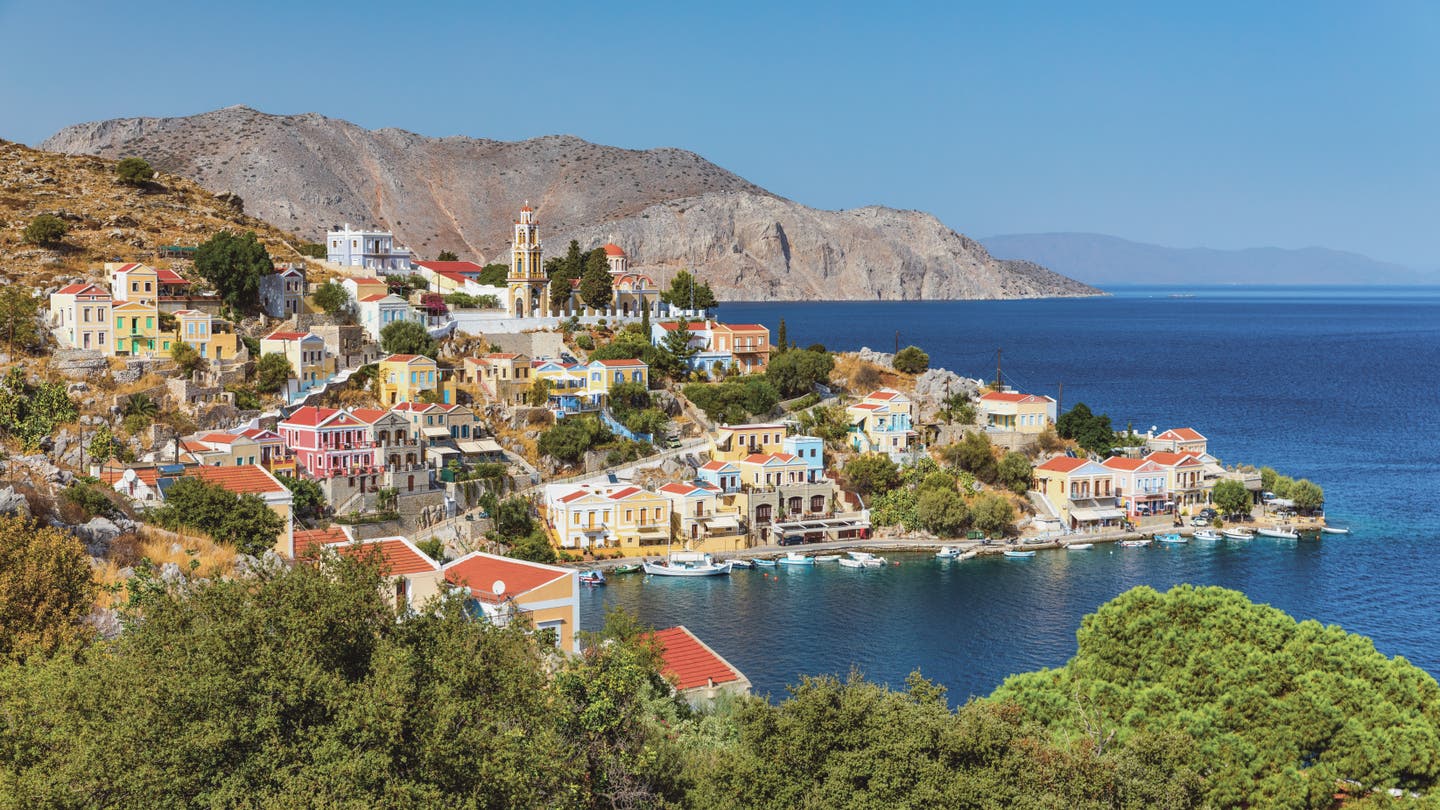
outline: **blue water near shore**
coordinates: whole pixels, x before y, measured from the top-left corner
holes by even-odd
[[[684,623],[745,672],[760,693],[778,697],[803,674],[861,672],[896,685],[914,668],[949,687],[954,700],[989,692],[1009,673],[1062,664],[1073,654],[1080,617],[1136,584],[1164,588],[1184,582],[1237,588],[1257,601],[1370,636],[1379,648],[1440,674],[1440,437],[1440,288],[1133,288],[1092,299],[990,302],[730,303],[722,307],[726,321],[766,323],[774,331],[783,316],[792,341],[846,351],[866,346],[883,351],[914,343],[928,350],[934,364],[971,377],[993,377],[996,347],[1003,348],[1005,378],[1025,390],[1054,395],[1063,381],[1065,408],[1081,401],[1134,428],[1193,426],[1209,437],[1211,452],[1225,461],[1264,464],[1323,485],[1332,522],[1353,527],[1353,536],[1294,542],[1258,539],[1247,545],[1192,543],[1185,547],[1127,550],[1102,546],[1091,552],[1042,552],[1030,560],[988,559],[943,565],[920,555],[898,555],[902,565],[877,571],[736,572],[732,577],[689,582],[626,576],[583,596],[584,625],[602,624],[604,606],[621,604],[655,627]]]

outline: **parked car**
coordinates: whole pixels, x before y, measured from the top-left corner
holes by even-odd
[[[1210,525],[1213,519],[1208,519],[1202,515],[1196,515],[1191,520],[1191,525],[1195,527],[1201,527]]]
[[[803,535],[784,535],[779,539],[778,544],[782,546],[799,545],[805,543]]]

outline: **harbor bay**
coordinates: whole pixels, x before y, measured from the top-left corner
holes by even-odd
[[[1440,291],[1427,288],[1254,288],[1126,288],[1104,298],[1010,302],[725,304],[727,320],[760,322],[775,330],[782,316],[793,341],[841,350],[893,351],[895,340],[927,349],[933,364],[973,377],[993,378],[998,347],[1004,378],[1022,389],[1063,396],[1063,408],[1081,401],[1138,430],[1185,423],[1206,432],[1213,453],[1227,463],[1268,464],[1324,485],[1330,522],[1355,529],[1352,535],[1291,542],[1260,538],[1246,545],[1196,542],[1177,548],[1122,549],[1104,544],[1089,552],[1042,551],[1031,560],[994,558],[940,564],[923,555],[889,555],[901,565],[880,570],[737,571],[729,578],[677,582],[623,576],[582,597],[586,624],[599,626],[605,605],[622,605],[656,627],[685,623],[747,674],[759,691],[778,699],[801,675],[860,671],[896,685],[914,668],[949,687],[952,701],[988,692],[1010,673],[1063,664],[1073,651],[1080,618],[1135,584],[1166,588],[1181,582],[1231,587],[1300,618],[1335,623],[1373,638],[1379,650],[1440,673],[1440,640],[1431,600],[1440,572],[1437,549],[1436,381],[1440,368]]]

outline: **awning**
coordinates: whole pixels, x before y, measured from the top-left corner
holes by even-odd
[[[424,427],[421,431],[423,436],[427,438],[449,438],[451,434],[448,429],[444,427],[433,426],[431,427]]]
[[[481,440],[479,441],[467,441],[458,442],[457,446],[461,451],[467,455],[498,455],[503,453],[503,448],[496,442],[492,440]]]
[[[738,529],[739,523],[737,517],[733,515],[719,515],[700,519],[702,523],[712,530],[717,529]]]
[[[1118,509],[1096,508],[1080,508],[1071,510],[1070,514],[1076,521],[1087,522],[1123,519],[1124,511]]]

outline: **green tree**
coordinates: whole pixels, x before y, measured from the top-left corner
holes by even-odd
[[[570,416],[547,429],[540,436],[537,442],[538,452],[568,463],[578,462],[589,450],[600,447],[614,440],[614,435],[600,420],[591,416]]]
[[[228,231],[222,231],[200,245],[195,254],[194,262],[196,271],[217,291],[227,306],[236,313],[253,314],[258,311],[260,280],[274,271],[274,262],[253,231],[238,235]]]
[[[308,522],[318,519],[328,507],[328,502],[319,484],[309,479],[277,474],[276,478],[291,492],[293,501],[292,507],[295,515],[298,519]]]
[[[36,449],[44,438],[54,435],[57,425],[75,420],[79,415],[76,404],[66,391],[66,385],[61,381],[43,381],[32,385],[28,383],[23,367],[17,365],[11,367],[0,383],[0,433],[13,437],[28,451]]]
[[[1211,496],[1212,501],[1222,515],[1236,515],[1249,513],[1253,502],[1251,495],[1242,482],[1232,479],[1223,479],[1215,483]]]
[[[996,493],[986,492],[976,496],[970,505],[970,515],[973,526],[977,529],[985,532],[987,536],[996,537],[1013,533],[1016,516],[1013,504],[1005,497]]]
[[[834,367],[834,357],[827,352],[818,352],[808,349],[791,349],[771,359],[765,374],[766,378],[786,397],[795,397],[811,392],[815,384],[824,384],[828,382],[830,374]]]
[[[510,542],[531,534],[536,527],[529,502],[519,496],[506,499],[498,504],[494,520],[496,531],[501,539]]]
[[[609,309],[613,304],[612,276],[609,272],[609,266],[602,251],[594,251],[587,256],[579,287],[581,297],[588,306],[598,310]]]
[[[683,317],[676,322],[675,330],[667,330],[661,342],[661,346],[675,361],[680,367],[688,367],[688,364],[699,351],[699,347],[692,345],[693,334],[689,327],[689,320]]]
[[[1299,622],[1272,607],[1252,603],[1241,593],[1220,588],[1180,585],[1163,594],[1143,585],[1126,592],[1081,621],[1076,654],[1064,667],[1010,677],[990,699],[1018,703],[1057,739],[1093,736],[1099,729],[1118,749],[1133,747],[1141,737],[1196,734],[1177,765],[1207,776],[1200,784],[1207,807],[1333,807],[1338,780],[1354,780],[1362,789],[1397,787],[1418,792],[1434,789],[1440,770],[1440,684],[1402,658],[1389,659],[1375,650],[1372,641],[1314,621]]]
[[[334,316],[341,315],[349,312],[351,305],[349,293],[342,285],[332,278],[317,286],[312,295],[314,303],[329,315]]]
[[[217,485],[192,477],[184,477],[175,482],[166,493],[164,505],[150,511],[151,518],[160,525],[173,529],[188,527],[207,533],[218,542],[228,543],[241,553],[258,556],[275,545],[277,536],[285,527],[284,520],[259,497],[252,494],[237,495]]]
[[[318,259],[326,259],[328,255],[326,245],[319,243],[304,243],[297,246],[296,249],[299,254],[306,257]]]
[[[688,270],[680,270],[673,278],[669,288],[661,293],[661,300],[676,308],[708,310],[716,308],[718,303],[708,283],[700,283]]]
[[[558,558],[556,551],[542,528],[537,527],[525,535],[514,539],[509,545],[507,556],[539,563],[552,564],[556,562]]]
[[[509,265],[501,263],[492,263],[484,266],[481,273],[477,278],[477,284],[495,287],[506,287],[510,269]]]
[[[121,182],[131,185],[139,186],[148,183],[153,179],[155,172],[149,163],[140,157],[127,157],[118,161],[115,167],[115,172]]]
[[[544,407],[548,402],[552,387],[552,381],[545,378],[536,378],[533,382],[526,396],[528,404],[532,407]]]
[[[140,416],[152,421],[159,413],[159,407],[153,398],[144,392],[137,392],[129,397],[122,411],[126,417]]]
[[[1115,434],[1109,415],[1095,414],[1083,403],[1077,403],[1071,410],[1060,416],[1056,423],[1057,434],[1062,438],[1075,440],[1082,448],[1098,455],[1107,455],[1115,444]]]
[[[775,354],[782,353],[788,349],[788,340],[786,322],[782,316],[779,320],[776,336],[774,343]]]
[[[969,512],[962,496],[953,489],[932,488],[919,495],[916,510],[916,518],[920,527],[943,537],[957,536],[964,530],[970,518]]]
[[[1031,486],[1033,479],[1033,466],[1027,456],[1022,453],[1012,451],[1005,454],[999,462],[997,473],[997,483],[1004,486],[1017,494],[1024,494]]]
[[[433,359],[437,357],[439,349],[437,341],[431,337],[423,325],[415,321],[404,320],[390,323],[381,330],[381,348],[388,354],[406,354],[427,356]]]
[[[904,348],[895,354],[893,361],[893,367],[898,371],[909,374],[920,374],[929,368],[929,355],[922,350],[912,345]]]
[[[970,473],[984,483],[995,483],[999,474],[999,466],[995,458],[993,445],[985,434],[979,431],[973,431],[965,434],[961,441],[941,448],[940,454],[947,464]]]
[[[96,430],[87,446],[87,454],[92,462],[103,464],[106,460],[119,457],[124,454],[128,453],[128,449],[113,434],[108,424],[101,424]]]
[[[17,349],[29,349],[41,344],[41,333],[37,319],[38,302],[29,288],[15,283],[0,287],[0,332],[4,337],[8,349],[13,352]]]
[[[50,656],[64,647],[88,640],[92,634],[83,619],[89,614],[97,590],[85,548],[74,535],[61,529],[44,526],[18,516],[0,515],[0,660],[22,660],[33,655]],[[4,782],[5,756],[0,754],[0,783]]]
[[[447,250],[441,250],[436,259],[439,262],[454,262],[459,261],[458,256],[455,252]]]
[[[899,467],[886,455],[878,453],[867,453],[854,456],[847,461],[843,469],[844,478],[853,488],[863,495],[867,495],[895,487],[900,481]]]
[[[40,214],[33,218],[24,229],[22,236],[26,243],[44,246],[55,246],[61,243],[68,232],[68,227],[65,222],[58,217],[50,214]]]
[[[1324,496],[1322,488],[1307,479],[1298,479],[1291,487],[1288,497],[1294,502],[1297,509],[1308,511],[1313,511],[1324,504]]]
[[[262,354],[256,362],[255,373],[255,386],[259,391],[267,393],[277,393],[284,389],[288,381],[295,377],[295,372],[291,364],[285,355],[277,353]]]
[[[941,415],[950,423],[957,423],[963,425],[975,424],[977,414],[975,406],[967,392],[958,392],[947,395],[941,402]]]
[[[171,358],[183,374],[188,376],[208,368],[208,361],[200,355],[199,351],[193,345],[182,340],[177,340],[172,344],[171,353]]]

